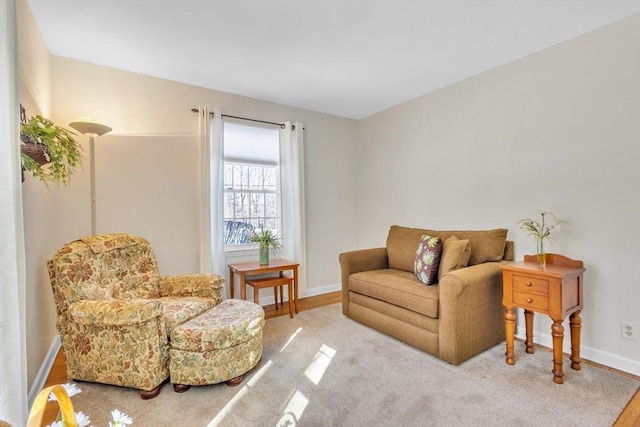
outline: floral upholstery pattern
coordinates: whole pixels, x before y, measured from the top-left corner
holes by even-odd
[[[262,332],[265,321],[263,308],[251,302],[232,299],[225,301],[201,315],[175,328],[171,334],[170,363],[170,377],[172,383],[188,385],[198,385],[213,384],[230,380],[247,372],[259,362],[263,349]]]
[[[131,326],[138,325],[163,315],[163,306],[159,301],[147,300],[81,300],[72,304],[69,312],[71,320],[78,323],[85,324],[112,326]]]
[[[147,240],[125,234],[107,234],[83,238],[63,246],[47,263],[57,312],[56,325],[62,341],[69,378],[125,386],[147,391],[153,389],[169,377],[169,334],[173,328],[198,316],[221,302],[224,279],[218,275],[198,275],[160,278],[155,255]]]
[[[160,291],[162,297],[173,296],[187,296],[212,298],[216,300],[216,305],[222,301],[222,293],[211,289],[216,288],[221,289],[222,285],[225,281],[220,282],[217,280],[221,276],[215,276],[212,283],[212,275],[197,274],[199,275],[168,276],[160,277],[159,282]]]
[[[158,300],[162,306],[163,315],[166,325],[166,333],[169,337],[173,329],[182,324],[198,316],[218,304],[219,300],[215,298],[189,297],[164,297]]]
[[[248,340],[254,335],[262,330],[265,322],[263,309],[258,305],[247,301],[231,299],[223,302],[215,308],[180,326],[173,331],[171,335],[172,348],[195,352],[207,351],[232,347]]]

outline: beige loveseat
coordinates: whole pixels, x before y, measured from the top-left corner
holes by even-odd
[[[340,254],[343,314],[353,319],[453,364],[458,364],[501,342],[505,339],[502,300],[501,262],[514,260],[513,241],[506,241],[507,229],[439,231],[392,226],[389,231],[385,247],[353,251]],[[424,234],[434,237],[440,237],[444,244],[439,272],[441,276],[435,284],[426,286],[414,275],[414,263],[419,242]],[[453,244],[462,250],[454,253]]]

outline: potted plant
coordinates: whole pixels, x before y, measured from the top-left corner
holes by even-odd
[[[551,232],[556,229],[560,229],[562,224],[569,225],[569,222],[558,219],[552,212],[541,212],[541,222],[529,218],[521,219],[518,223],[520,229],[528,233],[528,236],[533,237],[536,242],[537,256],[538,263],[541,265],[546,265],[546,255],[544,247],[544,239],[551,241]]]
[[[274,230],[262,228],[261,226],[260,231],[254,231],[250,238],[250,241],[259,245],[259,265],[269,265],[269,249],[279,249],[281,246],[277,234],[272,231]]]
[[[21,154],[23,173],[26,171],[43,181],[59,182],[67,186],[69,177],[81,161],[81,148],[74,138],[75,133],[56,125],[50,120],[38,115],[36,115],[21,123]]]

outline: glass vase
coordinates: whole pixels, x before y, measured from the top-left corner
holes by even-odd
[[[269,247],[267,246],[262,246],[262,244],[259,248],[259,265],[268,265],[269,263]]]
[[[537,261],[540,266],[545,266],[546,264],[546,254],[544,248],[544,241],[545,240],[541,239],[537,241]]]

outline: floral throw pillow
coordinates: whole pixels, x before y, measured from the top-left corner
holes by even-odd
[[[424,234],[421,238],[416,254],[414,265],[414,272],[420,281],[426,285],[431,285],[437,281],[439,267],[443,246],[442,240],[438,237],[432,237]]]

